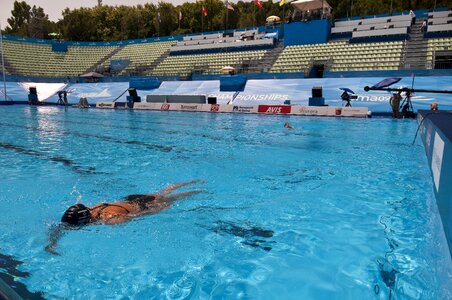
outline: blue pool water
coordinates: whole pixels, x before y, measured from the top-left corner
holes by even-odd
[[[0,212],[0,253],[12,256],[23,263],[16,268],[30,275],[15,278],[32,292],[42,292],[43,297],[51,299],[148,299],[153,298],[188,299],[451,299],[452,266],[434,199],[432,183],[421,141],[411,145],[417,126],[413,120],[318,118],[173,112],[83,110],[42,107],[0,107]],[[171,183],[201,178],[206,181],[184,189],[204,189],[205,193],[191,196],[159,214],[144,216],[127,223],[111,226],[89,226],[81,230],[67,232],[58,243],[59,257],[43,251],[51,227],[58,222],[67,207],[78,201],[87,205],[116,200],[128,194],[155,192]],[[282,125],[287,118],[296,129],[286,131]]]

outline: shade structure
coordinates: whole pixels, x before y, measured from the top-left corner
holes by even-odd
[[[235,73],[236,69],[234,67],[228,66],[224,66],[226,67],[222,67],[220,70],[220,73],[223,74],[230,74]]]
[[[276,16],[270,16],[266,18],[266,22],[279,22],[281,20],[280,17]]]
[[[371,87],[376,89],[381,88],[385,88],[390,86],[394,84],[399,82],[402,78],[387,78],[379,82],[373,86]]]
[[[290,3],[298,10],[301,11],[309,11],[321,9],[331,9],[331,7],[326,0],[297,0]]]
[[[356,93],[352,90],[348,88],[339,88],[339,89],[344,91],[345,92],[353,94],[354,94]]]
[[[82,75],[80,75],[80,77],[89,78],[98,78],[105,77],[101,74],[96,72],[90,72],[86,73]]]

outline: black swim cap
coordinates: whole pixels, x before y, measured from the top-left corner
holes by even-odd
[[[90,213],[89,208],[82,204],[75,204],[67,209],[64,214],[61,220],[63,222],[73,225],[83,225],[89,223],[90,217]]]

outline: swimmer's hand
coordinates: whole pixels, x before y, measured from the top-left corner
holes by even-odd
[[[44,248],[45,250],[45,251],[51,254],[59,256],[62,255],[55,250],[55,246],[53,245],[48,245]]]
[[[197,180],[193,180],[189,182],[190,184],[195,183],[206,183],[206,180],[196,179]]]

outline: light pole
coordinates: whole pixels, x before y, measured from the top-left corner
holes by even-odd
[[[0,39],[1,51],[2,69],[3,76],[4,90],[4,96],[6,102],[7,100],[6,81],[6,80],[4,64],[4,55],[3,38],[1,22],[0,23]]]
[[[355,1],[351,0],[350,13],[350,18],[353,17],[353,10],[354,2]]]

